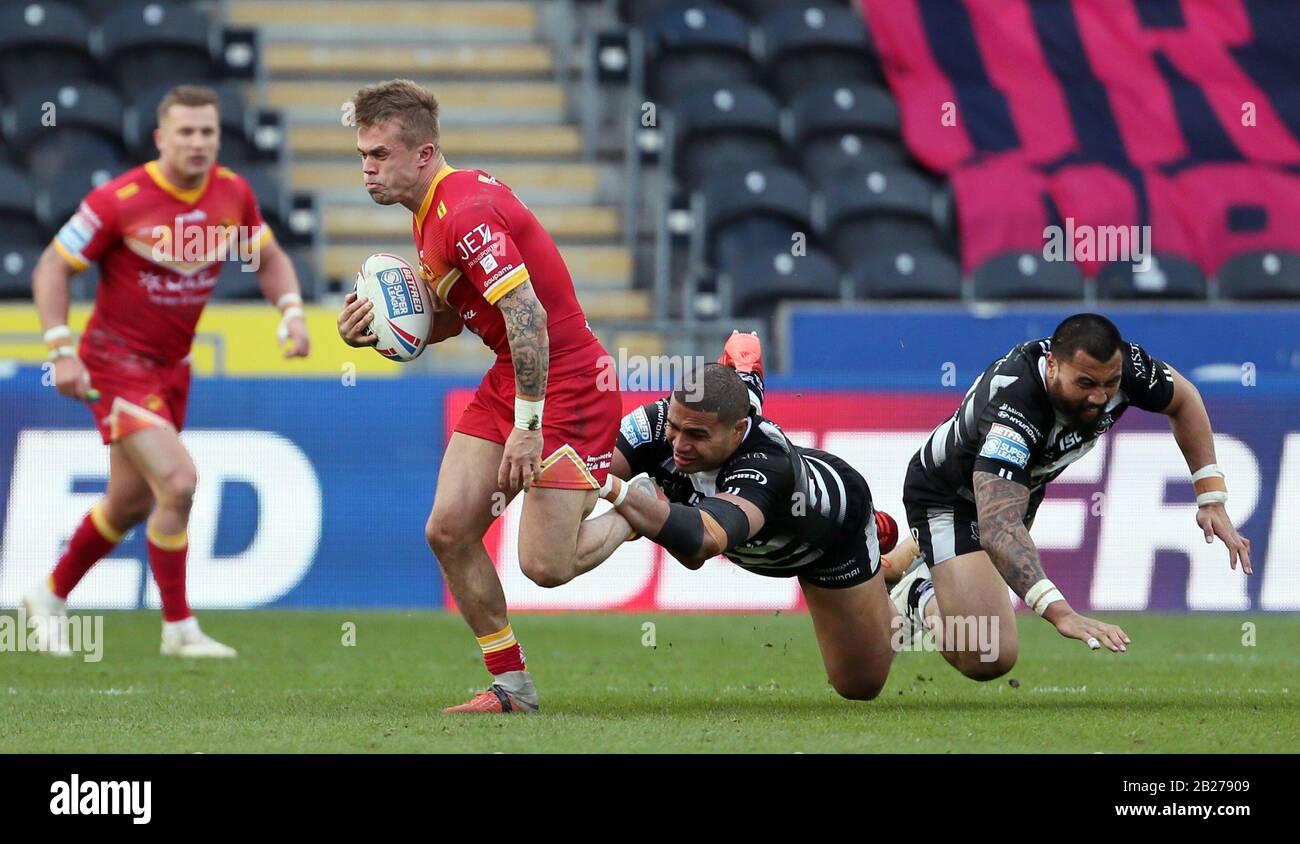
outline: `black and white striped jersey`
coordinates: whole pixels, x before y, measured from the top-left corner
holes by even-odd
[[[617,445],[634,474],[645,472],[657,481],[670,501],[691,506],[719,493],[729,493],[751,502],[764,513],[764,526],[747,542],[725,549],[724,555],[735,564],[764,573],[794,569],[814,563],[846,537],[862,532],[867,519],[875,520],[865,479],[842,459],[820,450],[794,446],[775,423],[753,412],[748,418],[749,430],[737,449],[716,471],[684,473],[677,469],[666,434],[669,398],[663,398],[635,409],[622,420]]]
[[[973,503],[973,472],[986,471],[1030,487],[1033,507],[1040,501],[1046,485],[1094,447],[1098,437],[1112,426],[1130,405],[1156,413],[1165,409],[1173,397],[1174,379],[1167,365],[1155,359],[1137,344],[1126,343],[1121,348],[1124,360],[1120,387],[1095,421],[1080,428],[1056,411],[1046,391],[1046,357],[1051,345],[1050,338],[1023,343],[990,365],[970,388],[954,415],[936,427],[912,460],[905,487],[905,500],[911,505],[953,506],[959,498]]]

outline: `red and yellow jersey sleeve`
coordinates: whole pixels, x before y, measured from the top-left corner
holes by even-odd
[[[128,182],[124,185],[111,182],[92,190],[83,200],[78,209],[57,233],[53,241],[54,247],[73,269],[79,272],[98,261],[121,237],[118,206],[120,200],[129,198],[140,191],[139,185],[134,182]]]
[[[498,203],[508,200],[505,195],[497,195],[490,201],[472,201],[461,204],[444,222],[443,233],[446,240],[445,250],[463,277],[488,303],[494,305],[505,295],[530,279],[529,270]]]

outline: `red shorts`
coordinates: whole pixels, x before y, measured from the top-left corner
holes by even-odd
[[[606,480],[622,416],[622,401],[619,389],[598,389],[596,372],[590,374],[550,380],[547,385],[543,415],[542,471],[534,486],[570,489],[598,489]],[[512,367],[493,366],[486,375],[453,430],[504,445],[514,426],[515,379]]]
[[[141,430],[170,426],[178,431],[183,428],[190,384],[190,366],[188,361],[172,364],[147,359],[120,347],[106,335],[88,334],[82,342],[78,355],[88,371],[92,387],[100,392],[100,399],[90,406],[104,444],[111,444]]]

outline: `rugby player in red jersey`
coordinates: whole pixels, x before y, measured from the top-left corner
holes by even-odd
[[[190,510],[197,479],[196,466],[178,436],[184,423],[190,380],[189,355],[200,314],[216,286],[223,259],[241,259],[257,269],[261,291],[281,309],[280,341],[291,340],[285,356],[305,356],[310,348],[294,267],[264,224],[255,196],[243,178],[216,162],[220,140],[218,97],[210,88],[177,85],[160,102],[155,136],[159,159],[130,170],[91,192],[45,251],[33,272],[33,291],[60,394],[87,402],[111,457],[107,492],[78,526],[47,582],[30,591],[23,602],[44,651],[67,655],[65,599],[93,565],[111,551],[130,528],[147,519],[148,560],[159,591],[163,617],[161,654],[184,657],[235,657],[236,651],[202,633],[188,605],[185,574]],[[101,272],[93,312],[77,348],[67,326],[69,276],[97,262]]]
[[[522,571],[540,586],[556,586],[595,566],[628,537],[629,528],[622,518],[602,521],[600,530],[585,521],[607,476],[622,413],[618,385],[601,383],[607,353],[589,328],[561,255],[547,232],[511,189],[481,170],[455,170],[446,163],[439,145],[438,106],[434,96],[408,80],[393,80],[361,89],[353,102],[364,184],[372,199],[380,205],[401,204],[411,212],[421,275],[434,293],[435,315],[428,342],[436,343],[469,328],[498,356],[458,423],[443,456],[434,503],[424,531],[458,607],[477,639],[492,679],[488,690],[448,712],[535,712],[539,699],[508,617],[503,589],[482,540],[490,524],[520,490],[528,490],[520,524],[519,555]],[[366,332],[373,315],[370,303],[350,294],[339,317],[339,334],[353,347],[375,344]]]

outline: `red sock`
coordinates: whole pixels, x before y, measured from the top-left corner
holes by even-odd
[[[64,553],[58,560],[50,577],[50,587],[54,594],[65,601],[71,592],[94,564],[108,554],[121,540],[122,532],[115,529],[102,514],[102,503],[96,503],[75,530]]]
[[[877,534],[880,553],[885,554],[891,551],[896,547],[899,536],[898,526],[895,520],[888,514],[882,511],[876,511]]]
[[[150,566],[160,594],[164,621],[171,622],[184,620],[192,615],[187,602],[185,573],[188,544],[186,531],[170,536],[160,534],[150,527],[148,531],[148,553]]]
[[[525,671],[525,658],[520,645],[515,638],[511,627],[508,623],[504,629],[490,635],[476,638],[484,654],[485,665],[491,674],[496,675],[512,671]]]

